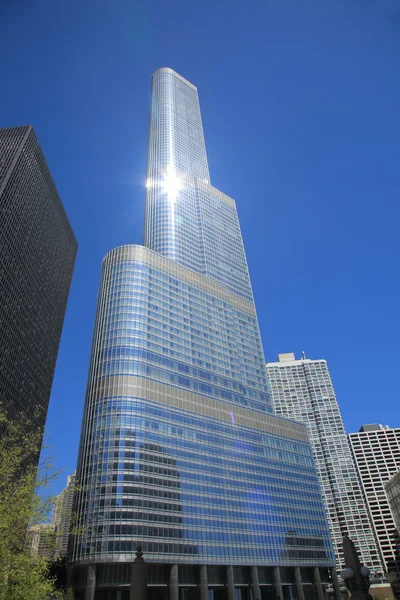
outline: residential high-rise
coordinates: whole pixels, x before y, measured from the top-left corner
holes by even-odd
[[[267,370],[274,409],[277,415],[297,420],[307,425],[323,496],[335,553],[339,569],[343,567],[342,539],[346,533],[354,542],[361,555],[361,561],[370,568],[375,580],[379,580],[384,569],[348,441],[326,361],[305,359],[296,360],[294,353],[278,354],[278,362],[267,363]]]
[[[67,487],[56,496],[53,510],[52,521],[55,527],[56,543],[56,547],[57,553],[61,556],[66,556],[68,548],[68,543],[72,520],[73,503],[75,488],[75,472],[71,475],[67,477]]]
[[[16,419],[22,414],[29,417],[35,427],[43,428],[45,421],[77,249],[77,243],[32,126],[0,129],[0,350],[0,400],[10,419]]]
[[[85,532],[74,541],[72,559],[76,588],[86,587],[86,598],[128,598],[131,566],[137,545],[141,541],[148,566],[149,598],[216,598],[227,589],[230,600],[247,597],[250,583],[256,600],[267,599],[273,586],[278,597],[290,598],[292,585],[308,599],[316,587],[319,600],[323,598],[322,585],[329,582],[328,570],[334,563],[329,533],[305,426],[274,416],[268,390],[261,341],[240,229],[234,200],[211,186],[196,87],[172,70],[163,67],[153,75],[146,191],[145,246],[123,246],[108,252],[103,262],[78,462],[77,524]]]
[[[396,542],[394,537],[396,529],[393,517],[385,491],[385,484],[400,468],[400,428],[391,429],[377,424],[363,425],[357,433],[352,433],[348,436],[360,479],[363,487],[364,493],[375,533],[386,568],[391,568],[396,561]]]
[[[43,558],[52,562],[56,558],[55,543],[55,529],[53,523],[43,523],[34,525],[28,528],[26,538],[25,551],[38,558]]]

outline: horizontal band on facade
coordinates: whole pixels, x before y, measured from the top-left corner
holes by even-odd
[[[248,560],[244,559],[239,560],[231,559],[231,560],[215,558],[208,566],[213,567],[225,567],[229,566],[238,567],[250,567],[255,566],[263,568],[272,568],[276,567],[292,569],[300,568],[303,569],[310,569],[310,562],[306,560],[299,560],[297,566],[285,559],[268,561],[255,559]],[[120,554],[116,557],[111,555],[103,557],[99,556],[95,558],[83,558],[76,560],[69,560],[67,563],[68,567],[76,568],[89,566],[104,565],[115,565],[127,563],[131,566],[135,558],[127,554]],[[192,560],[188,562],[187,557],[180,555],[176,555],[165,561],[165,555],[160,553],[159,555],[152,556],[150,561],[146,561],[147,565],[165,565],[169,567],[175,564],[181,566],[199,566],[204,565],[205,561],[201,558],[197,561]],[[319,564],[314,568],[318,568],[322,572],[326,569],[335,569],[333,560],[327,560],[323,564]],[[260,586],[273,586],[272,582],[261,581]],[[310,580],[302,582],[304,586],[310,586],[314,584]],[[222,584],[209,583],[210,587],[223,587]],[[325,576],[323,580],[326,583],[331,583],[330,579]],[[120,589],[124,589],[124,584],[115,583]],[[157,584],[148,584],[148,588],[157,587]],[[234,586],[238,587],[244,585],[237,581]],[[182,587],[187,584],[180,582],[178,587]],[[283,581],[283,585],[289,585],[289,582]],[[148,559],[145,553],[144,558]],[[102,586],[99,585],[100,590]]]
[[[255,317],[256,316],[254,304],[235,295],[222,285],[207,277],[164,257],[157,253],[142,246],[136,245],[126,245],[115,248],[107,253],[103,260],[103,268],[111,267],[114,264],[128,260],[146,264],[153,267],[196,287],[227,302],[238,310]]]
[[[305,442],[309,442],[306,426],[282,418],[260,413],[221,401],[214,400],[210,398],[189,392],[180,388],[170,386],[144,378],[135,376],[109,376],[96,381],[91,387],[89,393],[91,402],[108,394],[126,396],[137,396],[142,399],[160,403],[168,406],[225,422],[232,423],[232,414],[234,414],[234,426],[251,428],[267,433]]]

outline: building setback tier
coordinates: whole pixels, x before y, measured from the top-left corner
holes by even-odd
[[[157,336],[149,333],[163,331],[180,317],[180,306],[191,304],[196,307],[194,316],[188,321],[192,331],[197,316],[196,329],[217,299],[177,278],[182,267],[175,269],[173,282],[166,285],[166,270],[157,270],[142,258],[154,254],[148,250],[130,247],[117,249],[103,263],[95,336],[85,415],[85,437],[82,442],[80,469],[88,475],[80,482],[85,490],[79,496],[78,511],[91,522],[90,531],[74,547],[75,560],[105,560],[117,554],[120,561],[131,561],[138,541],[142,541],[145,553],[153,560],[185,563],[189,560],[198,564],[211,561],[217,564],[307,564],[314,559],[320,566],[332,564],[333,556],[311,451],[305,426],[250,408],[258,388],[242,388],[241,393],[231,391],[240,378],[220,379],[226,387],[206,384],[210,395],[195,393],[193,383],[202,386],[199,369],[211,382],[219,377],[218,345],[215,339],[215,359],[209,370],[194,367],[187,350],[186,362],[165,362],[169,349],[178,347],[174,337],[164,336],[163,362],[157,361]],[[180,290],[181,301],[173,297],[174,311],[162,310],[164,301],[169,295],[170,286]],[[238,310],[221,299],[214,308],[222,308],[231,326]],[[221,328],[218,342],[223,345],[226,327]],[[192,291],[197,302],[190,302]]]

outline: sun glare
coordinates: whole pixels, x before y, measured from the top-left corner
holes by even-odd
[[[165,173],[162,184],[163,190],[168,196],[169,200],[175,200],[177,193],[181,188],[181,184],[180,179],[177,175],[173,167],[168,166]]]

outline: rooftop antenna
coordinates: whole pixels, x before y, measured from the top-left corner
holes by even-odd
[[[303,360],[306,359],[306,356],[304,351],[302,351],[302,358]]]

